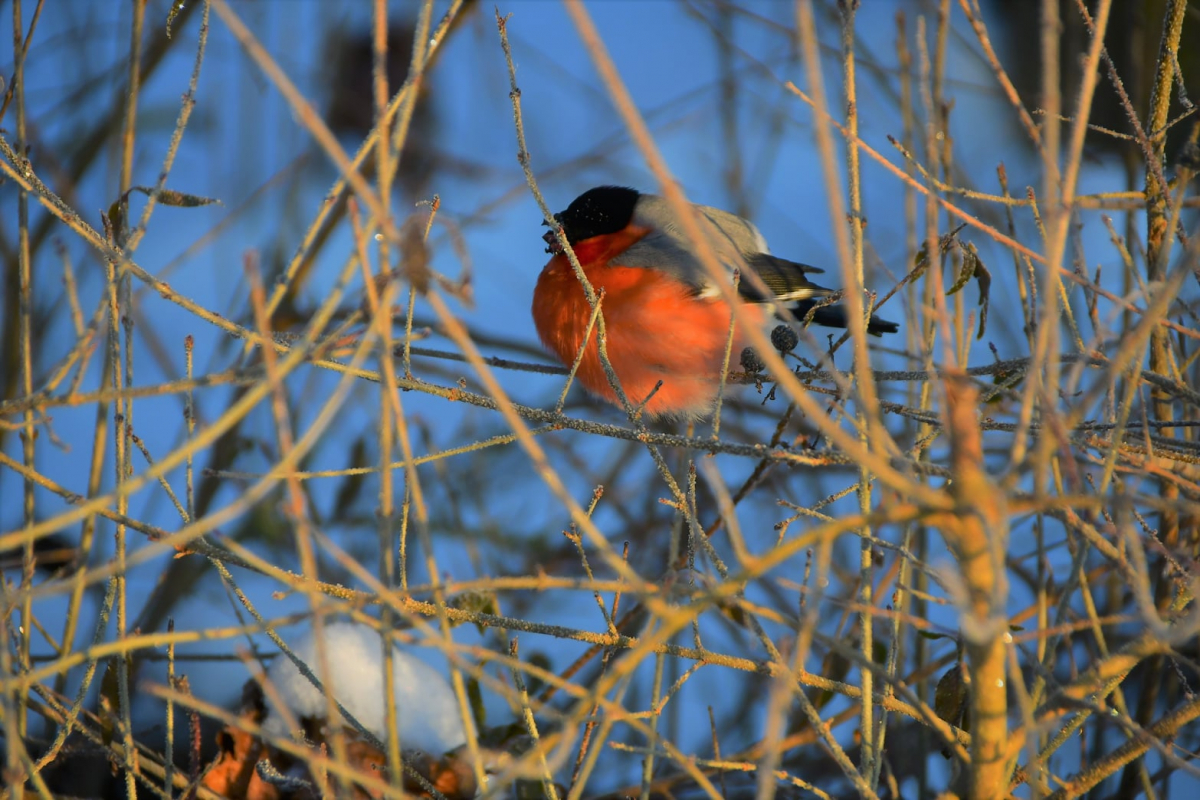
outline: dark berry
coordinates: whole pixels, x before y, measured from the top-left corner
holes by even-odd
[[[741,353],[740,358],[740,364],[744,371],[748,373],[757,373],[763,371],[767,365],[760,359],[752,348],[746,346]]]
[[[782,353],[787,353],[793,350],[797,346],[799,339],[798,334],[788,326],[781,324],[774,328],[771,333],[770,338],[773,346]]]

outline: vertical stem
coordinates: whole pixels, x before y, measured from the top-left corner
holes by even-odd
[[[900,105],[902,116],[902,142],[907,152],[916,153],[915,138],[916,123],[913,87],[913,58],[908,44],[906,18],[901,10],[896,15],[897,32],[896,45],[900,75]],[[914,264],[919,250],[917,195],[907,184],[904,193],[904,227],[906,231],[906,264]],[[914,591],[911,596],[911,613],[916,618],[924,618],[926,613],[927,577],[924,570],[914,570],[912,578]],[[925,563],[929,538],[927,528],[911,524],[905,527],[906,549],[911,551],[914,540],[918,563]],[[928,409],[931,381],[908,387],[911,405]],[[912,669],[919,670],[925,665],[927,655],[926,638],[914,634],[911,658]],[[928,789],[928,770],[926,761],[922,760],[916,771],[917,796],[925,796]],[[927,726],[919,726],[918,752],[928,752],[931,748],[932,737]],[[917,285],[910,281],[905,288],[908,308],[918,308]],[[921,339],[920,326],[913,325],[907,333],[909,348],[915,352]],[[917,685],[918,698],[928,705],[931,700],[928,681],[922,681]],[[892,649],[898,656],[904,641],[898,634],[893,637]],[[929,425],[919,424],[916,428],[916,438],[920,439],[928,434]],[[911,177],[915,170],[911,162],[905,160],[905,172]],[[905,608],[897,602],[897,625]],[[923,460],[929,458],[924,450],[920,455]],[[886,727],[886,716],[880,724]],[[901,581],[905,574],[902,568]]]
[[[1044,212],[1046,259],[1039,294],[1043,301],[1024,404],[1034,411],[1041,407],[1041,413],[1052,413],[1061,370],[1057,356],[1059,333],[1059,300],[1057,268],[1061,262],[1065,248],[1066,226],[1059,223],[1066,211],[1062,206],[1062,188],[1059,162],[1061,145],[1061,97],[1059,84],[1060,28],[1058,13],[1058,0],[1042,0],[1040,27],[1042,70],[1041,102],[1045,112],[1043,128],[1043,186],[1040,199]],[[1053,455],[1049,448],[1052,437],[1044,437],[1032,465],[1034,494],[1040,498],[1046,494],[1048,464]]]
[[[388,20],[386,0],[375,0],[373,11],[373,87],[377,132],[375,153],[381,205],[384,212],[390,214],[392,176],[389,120],[385,115],[389,90],[387,69],[388,49]],[[378,520],[380,582],[390,589],[395,587],[395,559],[393,549],[394,484],[390,466],[392,459],[393,417],[390,405],[390,386],[381,381],[378,438],[380,477]],[[385,636],[380,638],[383,650],[385,715],[388,774],[394,776],[402,775],[401,746],[395,700],[394,645]],[[390,308],[394,294],[394,282],[388,281],[383,289],[381,302],[372,309],[379,337],[380,375],[388,375],[392,357],[392,330]],[[378,273],[385,276],[391,268],[390,247],[386,236],[378,241]],[[394,626],[391,607],[385,603],[381,610],[381,630],[388,631]],[[370,265],[362,264],[365,281],[370,285]],[[366,254],[365,245],[359,252]]]
[[[1167,139],[1167,126],[1176,60],[1180,44],[1182,27],[1188,4],[1185,0],[1167,0],[1146,129],[1151,151],[1147,156],[1145,171],[1147,266],[1147,282],[1163,280],[1174,234],[1168,228],[1169,198],[1158,176],[1163,164]],[[1159,480],[1158,491],[1164,505],[1158,519],[1158,537],[1167,549],[1178,546],[1180,531],[1180,520],[1178,511],[1179,491],[1176,482],[1165,478]],[[1161,326],[1155,326],[1150,335],[1149,370],[1162,375],[1172,375],[1170,341],[1167,330]],[[1148,725],[1159,696],[1162,681],[1156,678],[1148,682],[1138,701],[1136,720],[1141,725]],[[1162,422],[1174,421],[1174,410],[1171,397],[1159,387],[1151,390],[1153,418]],[[1122,791],[1135,785],[1140,770],[1131,766],[1126,768],[1119,787]],[[1155,586],[1156,600],[1162,601],[1172,582],[1161,572]],[[1150,675],[1160,676],[1163,659],[1156,657],[1150,661]],[[1174,438],[1177,428],[1162,428],[1158,435]]]
[[[62,640],[64,649],[73,645],[76,634],[86,587],[89,559],[95,540],[97,517],[94,513],[84,519],[81,528],[79,548],[78,571],[73,582],[65,620]],[[90,500],[100,493],[108,429],[108,416],[109,402],[101,399],[97,404],[93,427],[92,455],[90,459],[86,495]],[[112,581],[105,595],[106,600],[98,616],[107,622],[112,598]],[[92,678],[96,662],[90,658],[87,663],[81,687],[87,687]],[[100,375],[102,384],[109,372],[109,354],[106,350]],[[65,691],[67,674],[63,673],[56,678],[55,689],[60,693]],[[103,626],[98,624],[93,640],[98,642],[102,636]]]
[[[127,93],[122,140],[122,155],[119,190],[121,195],[128,191],[132,183],[132,175],[137,111],[141,80],[141,59],[144,15],[146,0],[131,0],[133,14],[132,19]]]
[[[18,192],[18,340],[21,391],[26,398],[33,394],[32,318],[32,278],[29,227],[29,193],[23,189]],[[21,0],[14,0],[13,11],[14,84],[13,89],[16,123],[16,148],[19,156],[25,159],[27,150],[24,84],[25,48],[24,44]],[[21,622],[18,641],[19,668],[25,669],[29,667],[32,632],[32,582],[35,561],[32,539],[24,545],[21,584]],[[27,732],[26,698],[28,689],[20,689],[12,706],[4,702],[6,737],[25,736]],[[35,469],[35,439],[36,435],[34,410],[30,408],[24,412],[21,433],[24,465],[30,470]],[[35,483],[27,476],[23,486],[23,516],[26,527],[35,523]],[[19,759],[22,749],[20,743],[9,741],[8,767],[12,775],[20,774]],[[22,789],[14,786],[14,796],[20,796]]]
[[[174,745],[174,701],[169,694],[166,704],[166,728],[164,754],[164,787],[168,800],[173,797]],[[168,644],[167,659],[167,686],[172,690],[176,689],[175,678],[175,642],[172,635]],[[174,619],[169,619],[167,625],[168,634],[174,634]]]
[[[132,383],[132,325],[130,276],[117,269],[116,263],[109,261],[109,349],[111,356],[111,384],[115,390]],[[145,4],[140,0],[132,0],[132,9],[128,91],[123,123],[122,158],[118,202],[122,202],[131,185],[136,128],[137,100],[141,81],[140,58]],[[137,762],[133,735],[130,690],[130,658],[128,652],[117,655],[118,693],[125,763],[125,782],[127,797],[136,797]],[[130,475],[131,466],[128,446],[132,429],[132,399],[118,399],[115,442],[116,483],[119,488]],[[125,571],[126,546],[125,527],[118,523],[115,534],[117,637],[123,640],[127,632],[127,583]],[[127,222],[122,218],[114,230],[115,246],[126,247]],[[125,514],[128,509],[128,495],[121,492],[117,502],[118,513]],[[120,353],[121,327],[124,327],[124,360]]]
[[[22,738],[20,731],[20,722],[16,712],[19,707],[15,702],[7,690],[0,694],[0,722],[5,734],[6,773],[15,776],[24,776]],[[12,653],[12,644],[9,637],[11,627],[7,625],[0,625],[0,668],[6,676],[15,674]],[[11,780],[12,792],[11,797],[19,800],[24,797],[24,779]],[[0,598],[7,606],[9,602],[7,582],[0,584]]]
[[[850,296],[860,298],[864,283],[863,266],[863,216],[860,175],[854,34],[855,16],[859,0],[838,0],[842,18],[841,39],[843,63],[843,87],[846,98],[846,146],[850,241],[850,253],[854,282],[848,286]],[[862,664],[869,665],[873,662],[873,561],[870,527],[865,527],[859,530],[860,539],[859,620]],[[882,744],[877,738],[874,714],[874,674],[865,666],[860,672],[862,699],[860,707],[861,752],[862,756],[861,771],[869,786],[877,784],[880,764],[876,747]],[[860,469],[857,493],[861,513],[868,514],[871,502],[871,473],[865,466]],[[855,364],[865,368],[868,358],[865,334],[852,337]],[[858,411],[860,438],[864,448],[870,445],[870,421],[874,416],[860,407]],[[863,317],[851,301],[847,314]]]
[[[951,520],[941,527],[948,546],[958,562],[965,592],[960,613],[969,670],[971,729],[969,796],[975,798],[1003,796],[1008,783],[1007,749],[1008,745],[1007,713],[1006,642],[1011,641],[1005,611],[1007,592],[1004,555],[1008,537],[1008,515],[1002,490],[989,480],[985,467],[981,432],[977,421],[978,393],[963,373],[948,374],[945,381],[947,426],[950,440],[952,470],[955,477],[950,489],[958,507]]]
[[[124,754],[125,787],[128,797],[136,798],[136,766],[129,692],[129,653],[121,652],[116,655],[119,712]],[[121,370],[119,280],[115,263],[111,260],[107,261],[108,324],[109,386],[117,392],[122,388],[124,379]],[[116,634],[118,641],[124,640],[127,632],[126,557],[126,527],[122,522],[115,525],[114,542],[114,574],[110,582],[115,593],[116,603]],[[129,400],[118,398],[114,422],[115,464],[117,499],[117,512],[124,516],[128,510],[128,494],[121,489],[128,476],[128,456],[129,430],[125,412]]]
[[[1167,125],[1176,59],[1179,50],[1182,27],[1188,4],[1185,0],[1168,0],[1159,50],[1149,118],[1146,131],[1154,154],[1146,165],[1145,184],[1147,223],[1147,281],[1162,281],[1172,237],[1168,231],[1168,197],[1155,172],[1162,169],[1167,138]],[[1150,349],[1150,371],[1165,375],[1171,375],[1168,331],[1161,326],[1156,326],[1151,334]],[[1165,545],[1171,548],[1179,538],[1179,520],[1177,512],[1165,509],[1160,516],[1159,535]],[[1153,391],[1155,418],[1161,421],[1173,421],[1174,414],[1170,397],[1159,388]],[[1164,480],[1159,484],[1163,499],[1169,507],[1178,499],[1178,489],[1172,481]],[[1163,428],[1160,435],[1173,438],[1175,428]]]
[[[196,417],[194,393],[190,383],[193,378],[194,368],[194,338],[190,334],[185,337],[184,343],[185,351],[185,374],[189,384],[185,399],[185,421],[187,429],[187,439],[190,444],[195,433]],[[193,453],[189,450],[186,459],[185,475],[186,487],[186,507],[189,521],[195,521],[196,516],[194,484]]]
[[[658,747],[658,728],[660,716],[659,704],[661,700],[664,662],[664,654],[660,652],[655,655],[655,665],[651,693],[651,714],[649,722],[649,736],[647,742],[647,753],[643,761],[640,800],[650,800],[650,786],[653,775],[656,748]]]
[[[1166,125],[1168,117],[1174,73],[1175,56],[1179,51],[1182,27],[1188,4],[1185,0],[1167,0],[1157,62],[1157,67],[1146,128],[1155,158],[1160,166],[1164,157],[1167,137]],[[1161,257],[1166,238],[1167,207],[1168,199],[1163,186],[1155,178],[1156,164],[1147,162],[1145,177],[1147,205],[1148,280],[1161,279],[1164,263]]]

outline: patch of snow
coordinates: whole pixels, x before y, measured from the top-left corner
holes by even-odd
[[[393,659],[394,690],[400,742],[404,748],[414,747],[437,756],[466,742],[456,698],[448,682],[439,671],[394,644]],[[386,740],[386,723],[382,640],[378,632],[368,625],[351,622],[334,622],[324,625],[325,652],[330,675],[325,684],[345,709],[380,740]],[[266,675],[295,718],[324,718],[327,706],[323,693],[305,677],[289,658],[282,654],[276,657]],[[314,638],[310,630],[303,639],[292,645],[292,650],[319,679],[323,679],[317,662]],[[268,715],[263,726],[269,735],[282,737],[289,735],[284,719],[268,699]]]

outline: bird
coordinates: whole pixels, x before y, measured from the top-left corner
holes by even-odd
[[[711,413],[719,394],[732,311],[719,288],[690,246],[680,221],[664,198],[627,187],[605,185],[585,191],[553,217],[597,294],[603,290],[601,309],[605,323],[608,359],[631,405],[653,418],[700,420]],[[736,286],[745,320],[764,327],[771,299],[792,309],[799,320],[809,313],[818,325],[847,328],[845,308],[818,303],[836,292],[811,282],[806,275],[823,270],[772,255],[761,233],[750,221],[718,208],[694,204],[718,260],[732,272],[736,267],[753,269],[771,296],[766,296],[745,275]],[[539,275],[532,298],[532,315],[541,343],[564,364],[571,367],[588,337],[576,375],[586,390],[614,405],[622,405],[607,376],[599,356],[596,325],[588,332],[592,309],[553,227],[543,235],[550,258]],[[874,335],[898,331],[897,324],[872,316],[866,330]],[[732,351],[735,359],[748,345],[743,329],[735,328]]]

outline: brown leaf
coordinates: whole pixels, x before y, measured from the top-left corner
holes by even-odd
[[[431,275],[428,250],[424,238],[423,226],[415,215],[408,219],[402,227],[400,234],[400,258],[402,270],[406,278],[418,293],[424,294],[428,291]]]
[[[934,709],[938,716],[948,723],[964,730],[969,730],[969,696],[963,673],[963,666],[959,663],[955,663],[940,677],[935,690]]]
[[[218,753],[211,768],[205,772],[202,784],[207,788],[223,796],[237,800],[277,800],[281,795],[275,787],[263,781],[256,772],[255,765],[264,756],[264,748],[260,740],[251,734],[234,726],[228,726],[217,734]],[[252,679],[243,688],[241,719],[256,724],[260,724],[265,715],[261,689]]]
[[[157,202],[164,205],[175,207],[198,207],[210,205],[220,205],[222,201],[218,199],[189,194],[164,188],[157,194]],[[154,189],[150,187],[140,186],[133,186],[129,192],[137,191],[149,196],[153,195]]]

